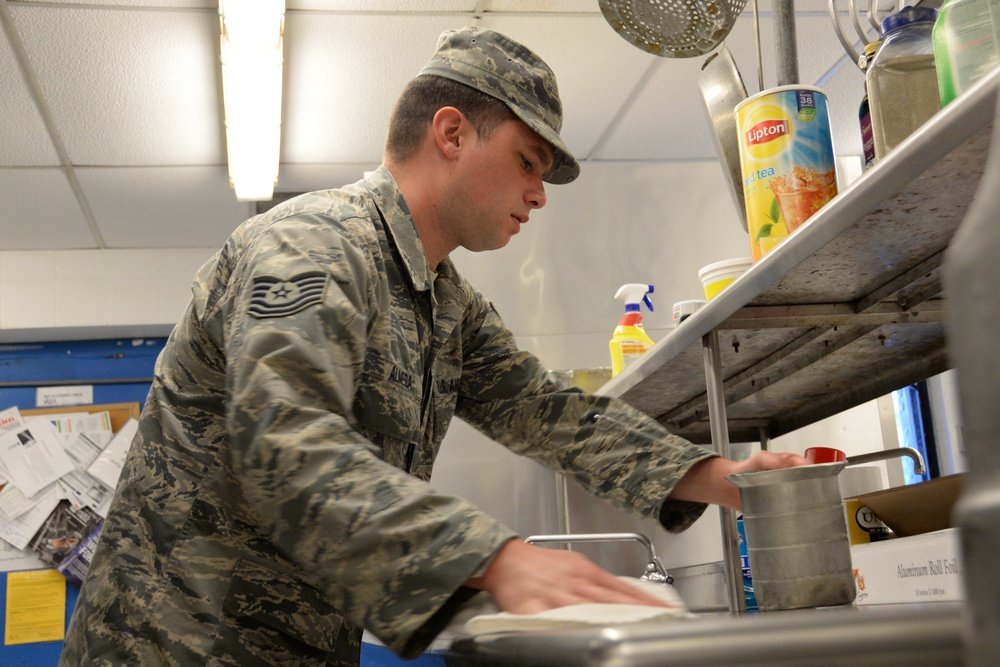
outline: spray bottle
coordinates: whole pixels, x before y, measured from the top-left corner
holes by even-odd
[[[612,362],[612,376],[617,375],[655,344],[644,331],[640,309],[640,303],[645,303],[652,313],[653,307],[648,295],[654,291],[654,286],[646,284],[625,284],[615,293],[615,299],[626,301],[625,312],[614,331],[613,336],[609,343]]]

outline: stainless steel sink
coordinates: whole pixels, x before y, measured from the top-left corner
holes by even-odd
[[[680,666],[717,667],[750,666],[828,666],[871,667],[939,665],[953,667],[963,664],[962,603],[932,603],[859,607],[850,606],[741,615],[714,614],[683,621],[655,622],[571,630],[497,634],[455,640],[445,657],[449,667],[651,667]]]

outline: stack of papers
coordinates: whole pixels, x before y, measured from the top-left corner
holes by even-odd
[[[47,565],[57,567],[84,546],[92,547],[108,509],[130,443],[137,429],[137,421],[129,420],[116,435],[112,433],[108,413],[75,413],[24,418],[17,407],[0,411],[0,540],[4,543],[0,549],[0,570],[11,569],[4,565],[23,562],[28,551]]]

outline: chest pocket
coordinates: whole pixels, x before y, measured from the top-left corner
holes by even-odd
[[[438,369],[437,373],[432,380],[433,423],[430,428],[433,442],[438,445],[444,437],[455,411],[461,378],[461,367],[452,368]]]
[[[380,352],[369,349],[364,368],[354,401],[353,410],[365,436],[382,449],[383,459],[392,465],[407,470],[415,452],[426,440],[423,428],[422,405],[423,383],[419,373],[396,364],[384,357]]]

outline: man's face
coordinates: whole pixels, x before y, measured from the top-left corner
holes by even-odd
[[[532,210],[544,206],[546,200],[542,177],[553,165],[553,152],[550,145],[519,119],[503,122],[488,140],[480,140],[473,130],[455,167],[455,177],[440,205],[439,219],[454,244],[475,252],[502,248],[527,220]]]

